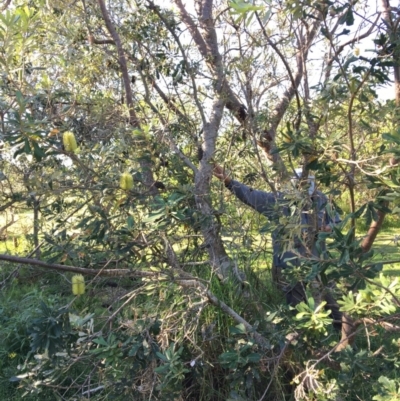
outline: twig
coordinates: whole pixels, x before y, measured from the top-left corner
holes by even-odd
[[[97,387],[86,391],[81,393],[83,396],[88,395],[90,395],[92,393],[97,392],[104,389],[106,387],[103,385],[101,385]]]
[[[371,34],[373,30],[376,26],[379,20],[381,13],[378,13],[376,20],[372,23],[371,27],[365,32],[347,41],[338,47],[335,52],[335,55],[328,60],[327,65],[327,69],[331,66],[333,62],[337,57],[337,55],[343,51],[345,47],[351,44],[358,42],[363,39],[367,37]]]
[[[263,394],[259,400],[257,401],[263,401],[273,381],[278,370],[279,365],[280,361],[284,355],[285,351],[286,351],[288,346],[298,337],[297,333],[293,335],[289,334],[286,339],[287,340],[284,345],[280,353],[276,358],[276,362],[273,371],[271,375],[271,378]]]

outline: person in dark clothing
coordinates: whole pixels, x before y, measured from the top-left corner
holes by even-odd
[[[314,221],[317,225],[315,231],[330,232],[333,226],[341,221],[337,213],[329,214],[325,207],[328,203],[327,197],[321,192],[315,189],[315,184],[313,178],[309,177],[307,188],[312,205],[311,212],[303,207],[297,216],[298,235],[290,237],[286,226],[279,223],[279,219],[293,217],[293,207],[296,202],[290,199],[282,192],[273,193],[253,189],[231,178],[222,167],[216,164],[214,168],[214,176],[224,183],[226,188],[241,201],[263,215],[269,220],[276,223],[276,227],[272,232],[272,241],[273,257],[272,272],[274,281],[284,290],[288,304],[294,306],[306,299],[305,289],[302,282],[298,282],[293,285],[286,285],[282,283],[282,271],[289,268],[301,267],[301,257],[319,257],[319,253],[316,247],[316,241],[313,241],[313,245],[311,250],[307,248],[304,239]],[[341,314],[336,303],[328,291],[325,298],[329,306],[334,320],[341,320]],[[294,186],[298,183],[302,174],[302,169],[296,169],[296,174],[291,181]],[[313,216],[312,210],[316,212]]]

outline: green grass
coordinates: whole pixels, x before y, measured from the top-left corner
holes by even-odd
[[[384,267],[385,274],[389,275],[394,276],[400,275],[400,237],[398,241],[396,236],[400,234],[400,230],[390,227],[391,228],[386,228],[380,233],[375,241],[373,249],[374,249],[374,260],[386,262],[387,261],[396,261],[396,262],[385,264]]]
[[[8,227],[3,232],[2,228],[12,221],[12,216],[8,213],[4,212],[0,214],[0,232],[3,236],[0,240],[0,253],[3,253],[20,255],[29,248],[29,242],[27,239],[27,235],[32,234],[33,214],[29,212],[17,213],[14,216],[14,223]]]

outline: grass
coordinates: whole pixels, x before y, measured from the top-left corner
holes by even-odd
[[[389,275],[394,276],[400,275],[400,237],[398,240],[396,236],[400,234],[400,230],[393,227],[389,227],[384,229],[378,236],[374,243],[374,256],[373,260],[385,262],[388,261],[396,261],[396,262],[385,264],[384,267],[385,274]]]
[[[12,221],[12,217],[10,213],[6,212],[2,212],[0,215],[0,253],[14,254],[21,255],[29,246],[28,236],[32,233],[33,219],[33,214],[28,211],[20,213],[14,213],[14,222],[3,231],[3,228]]]

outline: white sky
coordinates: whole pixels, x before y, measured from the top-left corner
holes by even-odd
[[[369,20],[375,21],[377,13],[380,9],[380,0],[367,0],[367,6],[364,11],[363,9],[356,10],[360,14],[366,13],[364,14],[369,17]],[[372,40],[375,38],[375,34],[371,34],[371,36],[361,41],[356,46],[361,50],[361,56],[363,52],[366,57],[370,56],[369,51],[374,50],[375,46]],[[378,95],[381,100],[392,99],[394,98],[394,85],[389,83],[384,87],[378,89]],[[195,0],[181,0],[190,14],[196,15],[194,6]],[[174,5],[172,0],[157,0],[155,1],[163,7],[168,7],[168,5],[177,12],[178,10]],[[351,27],[345,27],[350,28],[356,29],[360,26],[361,18],[355,15],[355,24]],[[262,0],[248,0],[249,3],[255,3],[258,5],[262,5],[269,6]],[[362,26],[361,24],[361,29],[357,33],[364,32],[368,29],[368,25]],[[315,75],[318,80],[321,73],[316,65]],[[343,42],[347,41],[351,38],[351,34],[349,35],[343,36]],[[399,6],[400,1],[396,3],[392,0],[391,5],[392,7]],[[228,0],[223,0],[222,3],[228,3]],[[314,50],[314,54],[318,53],[318,49]],[[215,1],[215,3],[221,3],[221,1]],[[188,35],[188,40],[191,41],[191,39]],[[310,54],[310,58],[312,58],[313,54]],[[324,52],[324,49],[320,50]],[[310,76],[312,82],[312,75],[311,77]]]

